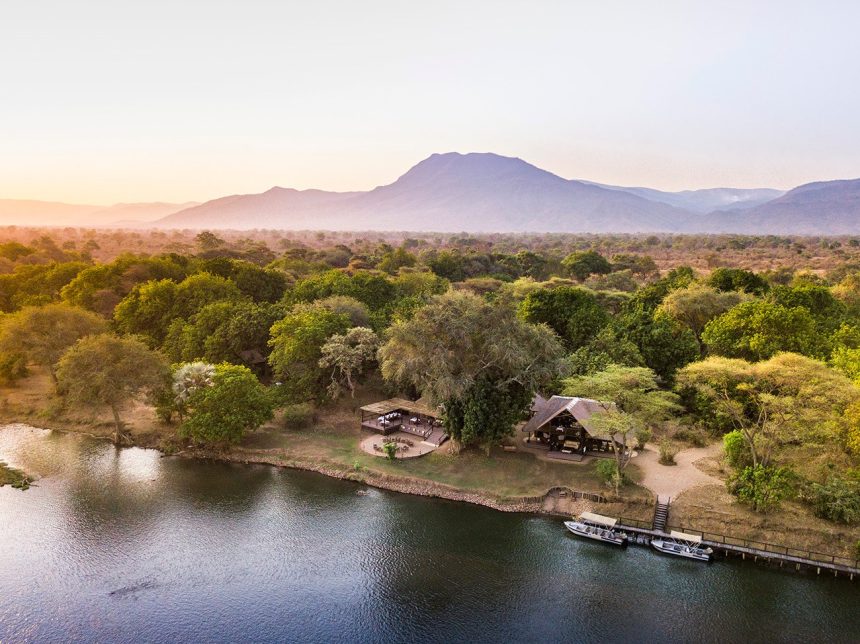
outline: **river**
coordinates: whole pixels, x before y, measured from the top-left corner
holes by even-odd
[[[710,565],[671,559],[634,545],[624,551],[569,536],[557,519],[501,513],[481,507],[374,490],[359,496],[363,486],[305,472],[162,457],[155,451],[136,448],[118,449],[103,441],[16,425],[0,428],[0,458],[41,478],[31,490],[0,489],[0,642],[129,641],[165,642],[230,641],[313,642],[642,642],[860,641],[860,584],[763,568],[752,564],[719,562]]]

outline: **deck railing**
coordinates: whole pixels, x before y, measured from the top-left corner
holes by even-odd
[[[703,540],[718,544],[747,548],[765,553],[769,553],[808,560],[822,563],[826,563],[854,568],[860,568],[860,558],[854,558],[818,552],[813,550],[798,548],[794,548],[778,544],[704,531],[690,526],[678,525],[666,525],[666,532],[673,530],[701,536]],[[618,523],[643,530],[651,530],[652,526],[649,522],[627,517],[618,517]]]

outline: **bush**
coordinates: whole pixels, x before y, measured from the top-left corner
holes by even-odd
[[[788,468],[757,465],[746,467],[727,481],[727,487],[740,501],[749,505],[757,512],[766,513],[777,508],[781,501],[792,496],[794,491],[794,474]]]
[[[682,426],[674,433],[674,438],[689,444],[694,447],[706,447],[710,441],[708,433],[703,429],[698,427]]]
[[[740,431],[734,430],[724,435],[723,442],[727,461],[734,468],[741,469],[752,464],[752,458],[746,440]]]
[[[600,479],[607,485],[613,487],[624,485],[628,479],[623,473],[618,471],[616,460],[604,459],[599,459],[595,465],[595,471]]]
[[[313,421],[315,417],[314,407],[308,403],[300,403],[287,406],[283,408],[281,418],[283,426],[288,429],[301,429],[310,425]]]
[[[650,441],[653,436],[653,432],[648,428],[643,428],[636,431],[637,448],[641,450],[645,447],[646,443]]]
[[[814,512],[817,516],[832,521],[847,524],[852,524],[860,521],[860,482],[833,477],[823,484],[813,483],[804,491],[804,497],[812,506]]]
[[[20,354],[8,353],[2,352],[0,355],[0,385],[11,385],[21,378],[27,375],[26,358]]]
[[[659,448],[659,463],[666,466],[676,465],[675,457],[680,449],[668,439],[664,438],[660,443]]]
[[[396,443],[392,441],[385,441],[382,446],[383,451],[389,460],[395,460],[398,447]]]

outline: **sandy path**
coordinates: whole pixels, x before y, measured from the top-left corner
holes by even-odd
[[[642,472],[641,484],[653,491],[659,498],[666,497],[674,499],[681,493],[690,488],[713,484],[722,485],[723,483],[720,479],[705,473],[695,467],[694,463],[700,459],[720,455],[723,446],[719,442],[703,448],[690,448],[679,451],[675,458],[677,464],[673,466],[664,466],[659,463],[659,447],[649,443],[644,450],[640,451],[638,457],[633,462]]]

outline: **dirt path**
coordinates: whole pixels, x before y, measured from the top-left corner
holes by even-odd
[[[721,453],[722,446],[719,442],[709,446],[701,448],[690,448],[682,450],[675,456],[676,466],[664,466],[659,463],[659,448],[655,445],[649,444],[642,450],[634,461],[642,473],[641,484],[651,490],[659,497],[677,498],[681,493],[688,489],[705,485],[724,484],[721,480],[702,471],[693,464],[703,458],[717,456]]]

